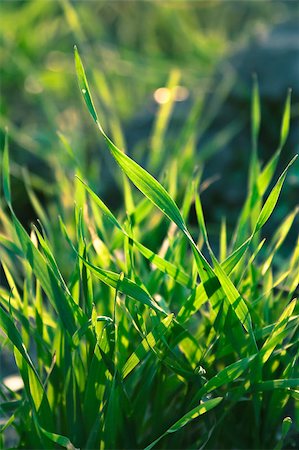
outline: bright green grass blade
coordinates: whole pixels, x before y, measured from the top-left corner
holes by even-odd
[[[64,290],[57,280],[51,268],[47,264],[43,257],[37,248],[35,247],[27,233],[21,224],[13,213],[13,220],[17,234],[25,256],[31,266],[36,278],[40,281],[41,285],[47,296],[57,311],[62,322],[71,335],[73,335],[76,330],[75,319],[82,320],[82,310],[78,308],[78,307],[70,296]]]
[[[257,148],[257,142],[260,129],[261,117],[260,97],[259,92],[259,88],[256,74],[254,77],[253,84],[252,98],[251,113],[252,135],[253,148],[255,152]]]
[[[227,275],[215,257],[213,257],[214,270],[228,299],[241,323],[250,334],[255,344],[254,336],[252,330],[252,322],[249,310],[244,300],[231,280]]]
[[[257,183],[258,193],[261,198],[265,193],[269,186],[276,170],[279,159],[281,153],[281,149],[278,149],[264,167],[261,171],[257,178],[256,185]]]
[[[91,196],[94,201],[101,210],[107,217],[111,222],[112,224],[122,231],[123,231],[122,227],[116,218],[105,204],[94,192],[85,182],[78,177],[77,177]]]
[[[202,207],[199,195],[196,192],[196,197],[195,201],[196,211],[199,227],[203,236],[205,242],[207,246],[213,262],[214,268],[214,272],[216,275],[227,298],[232,306],[236,314],[240,321],[247,331],[252,331],[252,324],[250,314],[248,309],[244,300],[221,265],[217,260],[210,246],[207,233],[203,214]],[[254,341],[253,333],[251,333],[253,340]]]
[[[65,436],[51,432],[48,431],[39,425],[37,418],[34,415],[35,423],[36,425],[39,430],[46,438],[62,447],[67,449],[68,450],[76,450],[75,446],[74,446],[70,440],[70,439]]]
[[[140,243],[134,240],[131,240],[134,242],[134,246],[137,247],[141,254],[145,257],[155,266],[164,273],[168,275],[183,286],[191,288],[193,284],[192,278],[189,277],[184,271],[174,264],[173,264],[156,254],[146,247]]]
[[[10,180],[9,176],[10,172],[9,165],[9,158],[8,137],[8,133],[6,130],[5,137],[4,151],[3,153],[2,166],[3,190],[5,199],[8,205],[11,205],[11,195]]]
[[[213,300],[214,292],[218,298],[219,296],[218,290],[221,285],[237,316],[247,331],[251,330],[251,318],[247,306],[235,287],[220,266],[215,263],[215,273],[197,247],[193,239],[188,230],[177,206],[164,188],[158,181],[142,168],[134,161],[118,149],[107,136],[96,118],[97,123],[100,131],[106,140],[112,155],[125,173],[142,193],[147,197],[172,221],[180,228],[188,239],[192,246],[195,259],[199,274],[203,282],[206,290],[207,282],[209,285],[209,290],[208,297],[219,305],[220,298]],[[81,88],[87,91],[88,87],[85,76],[83,66],[77,51],[75,51],[76,64],[78,77]],[[261,213],[261,217],[257,225],[262,225],[270,215],[276,203],[272,201],[265,205]],[[203,218],[200,217],[200,225],[205,238],[207,239]],[[84,96],[88,108],[90,109],[90,104]],[[90,98],[90,93],[87,97]]]
[[[250,192],[254,192],[255,188],[256,181],[259,175],[260,167],[258,159],[258,139],[260,128],[261,117],[260,104],[260,99],[258,83],[256,75],[254,75],[253,84],[252,94],[251,111],[251,128],[252,148],[251,159],[250,163],[249,176],[249,188]]]
[[[173,320],[174,316],[175,315],[171,314],[164,319],[150,332],[147,335],[142,341],[132,355],[128,359],[124,365],[121,371],[121,375],[123,379],[127,377],[142,360],[146,357],[150,350],[154,348],[159,340],[160,340],[167,331]]]
[[[104,131],[98,120],[97,115],[92,102],[90,92],[82,63],[77,49],[75,46],[75,58],[77,75],[80,88],[89,111],[98,126],[100,131],[106,140],[112,155],[125,173],[142,193],[147,197],[171,220],[181,229],[184,231],[187,229],[177,206],[165,189],[159,182],[144,169],[139,166],[136,162],[119,150],[107,136]]]
[[[256,355],[249,356],[251,357],[244,358],[236,362],[231,364],[223,369],[213,377],[207,381],[192,400],[194,402],[199,400],[205,395],[226,384],[232,383],[244,373],[244,372],[249,366],[256,356]]]
[[[21,298],[16,284],[10,271],[6,264],[2,261],[1,262],[2,266],[8,283],[11,290],[11,292],[12,296],[16,298],[20,306],[22,302],[21,303]]]
[[[262,274],[264,275],[268,270],[271,267],[273,259],[277,251],[281,246],[289,232],[292,226],[296,216],[298,214],[299,208],[297,208],[286,217],[276,232],[271,241],[270,246],[270,253],[268,257],[264,263],[262,267]]]
[[[221,264],[226,258],[227,256],[227,232],[226,221],[224,217],[221,222],[220,236],[219,243],[219,247],[220,249],[219,254],[219,258]]]
[[[289,90],[285,105],[281,125],[280,142],[277,150],[273,156],[260,173],[257,178],[257,184],[260,197],[265,193],[270,183],[275,172],[280,155],[289,133],[290,118],[291,100],[291,92]]]
[[[14,349],[14,354],[16,363],[22,377],[24,384],[24,388],[28,399],[31,405],[32,410],[33,414],[38,413],[41,419],[42,423],[47,422],[51,427],[53,424],[53,417],[51,413],[47,397],[45,393],[45,389],[40,379],[37,374],[22,356],[16,347]]]
[[[35,374],[39,381],[40,380],[33,363],[24,344],[21,336],[17,328],[9,315],[4,309],[5,308],[0,307],[0,321],[1,327],[4,332],[12,343],[18,350],[26,362],[31,368]]]
[[[294,378],[292,379],[278,379],[265,381],[257,383],[253,388],[257,391],[263,392],[264,391],[271,391],[277,389],[288,389],[293,388],[297,389],[299,385],[299,378]]]
[[[161,159],[164,138],[171,115],[175,102],[175,88],[178,84],[181,76],[179,69],[173,69],[170,74],[166,89],[168,89],[170,99],[166,103],[161,103],[155,121],[151,137],[150,146],[150,159],[149,166],[152,170],[156,170],[162,162]]]
[[[95,275],[103,282],[112,288],[117,289],[122,293],[137,301],[150,307],[157,312],[165,313],[163,309],[155,302],[145,290],[129,279],[125,277],[121,280],[121,274],[99,268],[93,265],[86,260],[80,256],[84,263],[84,264],[88,266],[91,272]]]
[[[186,226],[178,208],[176,204],[162,185],[151,175],[147,171],[141,167],[133,160],[119,150],[105,134],[103,134],[107,142],[111,152],[117,162],[128,177],[143,194],[148,198],[172,221],[183,231],[186,232]]]
[[[163,310],[151,297],[145,290],[129,279],[125,277],[122,277],[122,275],[108,270],[105,270],[95,266],[82,257],[75,248],[70,239],[67,232],[66,228],[60,217],[60,222],[62,230],[67,240],[74,251],[77,255],[90,270],[90,272],[97,276],[100,280],[112,288],[117,289],[124,294],[148,306],[149,306],[157,312],[162,312],[166,314]]]
[[[296,300],[294,299],[286,308],[279,318],[273,330],[261,349],[262,359],[263,364],[268,360],[275,348],[281,340],[281,339],[277,343],[277,336],[281,334],[288,324],[291,316],[293,312],[296,305]]]
[[[49,244],[39,231],[36,226],[33,226],[34,231],[37,237],[46,259],[57,279],[63,286],[66,291],[69,295],[69,292],[65,282],[60,271],[57,263],[51,249]]]
[[[111,211],[105,204],[94,192],[87,184],[80,180],[95,202],[106,216],[108,217],[112,224],[122,231],[122,232],[134,245],[148,260],[160,270],[173,278],[178,282],[185,286],[190,287],[192,286],[192,279],[179,268],[175,265],[169,262],[152,251],[134,239],[121,225]]]
[[[280,142],[279,147],[281,148],[284,146],[288,136],[289,132],[290,123],[291,111],[291,89],[289,89],[288,92],[285,104],[282,121],[280,135]]]
[[[93,321],[93,319],[89,319],[88,322],[87,322],[75,332],[72,338],[73,343],[75,346],[79,345],[80,340],[86,333],[89,327],[94,326]],[[108,324],[109,323],[113,323],[113,322],[112,318],[105,316],[96,316],[95,322],[104,322]]]
[[[95,122],[98,123],[97,113],[96,112],[90,93],[87,80],[83,66],[76,46],[74,48],[76,70],[78,78],[79,86],[87,107]]]
[[[277,182],[270,193],[262,209],[258,218],[255,226],[254,233],[260,230],[269,218],[271,215],[275,207],[279,197],[287,172],[289,168],[294,162],[297,158],[297,154],[290,162],[280,176]]]
[[[168,434],[173,433],[177,431],[186,425],[191,421],[196,418],[205,413],[216,407],[223,399],[222,397],[217,397],[206,401],[195,407],[176,422],[164,433],[157,439],[144,449],[146,450],[150,450],[164,437]]]

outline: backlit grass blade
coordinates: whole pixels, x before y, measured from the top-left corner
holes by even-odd
[[[160,270],[173,278],[178,282],[185,286],[191,287],[192,283],[191,278],[180,269],[176,265],[169,262],[163,258],[156,254],[146,247],[134,239],[121,225],[109,208],[105,204],[94,192],[87,184],[80,180],[83,184],[86,189],[89,193],[94,201],[99,207],[104,214],[108,217],[112,224],[122,231],[122,232],[134,245],[148,260]]]
[[[252,330],[252,326],[250,314],[244,300],[221,265],[217,260],[210,246],[207,233],[203,214],[202,207],[199,195],[196,192],[196,197],[195,201],[196,211],[199,227],[203,236],[205,242],[207,246],[213,262],[214,268],[214,272],[216,275],[227,298],[232,306],[236,314],[240,321],[247,331]]]
[[[264,363],[268,360],[275,348],[278,344],[277,337],[281,334],[288,324],[288,323],[296,305],[296,300],[294,299],[287,307],[281,315],[278,320],[272,332],[264,344],[261,350],[262,358],[262,362]]]
[[[157,439],[144,449],[146,450],[150,450],[164,437],[168,434],[173,433],[177,431],[186,425],[191,421],[203,414],[211,410],[217,406],[223,399],[222,397],[216,397],[216,398],[203,402],[198,406],[195,407],[176,422],[164,433]]]
[[[51,268],[47,264],[37,248],[35,247],[27,233],[14,214],[13,215],[13,220],[17,234],[23,250],[24,254],[28,260],[36,277],[40,282],[43,289],[51,302],[56,309],[66,329],[73,335],[76,330],[75,317],[82,319],[82,312],[71,298],[58,282]]]
[[[91,196],[94,201],[99,207],[103,213],[104,213],[114,226],[115,226],[122,231],[123,231],[122,227],[116,218],[105,204],[84,181],[77,177]]]
[[[84,99],[89,111],[93,118],[96,123],[98,123],[97,113],[96,112],[90,93],[87,80],[83,66],[76,46],[74,48],[76,70],[78,78],[79,86]]]
[[[10,316],[0,305],[0,322],[1,328],[7,336],[12,343],[18,350],[27,363],[35,373],[36,377],[40,380],[35,367],[32,361],[24,344],[21,336],[18,330]]]
[[[99,278],[102,282],[115,289],[117,289],[124,294],[150,307],[156,311],[164,312],[162,308],[155,302],[145,290],[129,279],[119,274],[112,271],[106,270],[95,266],[80,255],[75,248],[70,239],[68,235],[64,224],[60,218],[61,227],[69,243],[77,255],[90,270],[90,272]]]
[[[252,148],[249,177],[249,190],[253,191],[259,173],[258,148],[258,139],[260,128],[261,118],[260,103],[260,99],[258,83],[256,74],[254,75],[253,84],[251,106],[251,128]]]
[[[176,281],[182,285],[191,288],[193,283],[192,279],[182,270],[174,264],[173,264],[156,254],[146,247],[137,241],[133,240],[135,248],[137,247],[141,254],[147,258],[151,263],[164,273],[172,277]]]
[[[147,292],[135,283],[129,279],[125,277],[121,280],[121,275],[114,272],[101,269],[93,265],[83,258],[81,257],[83,261],[89,268],[91,272],[95,275],[103,282],[112,288],[117,289],[122,293],[141,303],[146,305],[158,312],[164,312],[162,308],[153,300]]]
[[[49,244],[46,240],[41,234],[35,225],[33,228],[36,235],[38,239],[38,241],[43,251],[48,263],[51,268],[57,279],[62,285],[66,291],[67,292],[69,293],[68,289],[60,271],[58,265],[52,252]]]
[[[262,392],[265,391],[270,391],[278,389],[288,389],[293,388],[297,389],[299,385],[299,378],[293,378],[291,379],[277,379],[265,381],[257,383],[254,387],[254,390]]]
[[[66,437],[56,433],[47,431],[47,430],[40,426],[35,416],[35,423],[39,430],[42,434],[44,436],[52,442],[68,450],[76,450],[75,446],[72,443],[69,438]]]
[[[219,245],[220,250],[219,251],[219,259],[221,263],[226,259],[227,255],[227,230],[226,223],[225,219],[222,219],[221,224],[220,234]]]
[[[279,228],[278,228],[271,241],[270,248],[270,253],[268,257],[264,263],[262,269],[263,276],[271,266],[274,257],[278,250],[281,246],[289,232],[292,226],[296,216],[298,214],[299,208],[296,208],[292,213],[287,216]]]
[[[271,215],[275,207],[279,197],[281,190],[289,168],[294,162],[297,158],[297,154],[290,162],[280,176],[277,182],[273,188],[266,201],[260,213],[255,226],[254,233],[260,230],[269,218]]]
[[[157,343],[167,331],[174,318],[173,314],[170,314],[164,319],[150,332],[147,335],[138,346],[134,352],[129,358],[124,365],[121,371],[121,375],[124,380],[134,369],[147,355],[151,348],[155,347]]]
[[[256,152],[257,146],[257,142],[260,129],[261,117],[260,97],[259,92],[259,88],[258,84],[257,77],[258,76],[254,75],[253,84],[252,96],[251,113],[252,135],[252,137],[253,147]]]
[[[166,89],[169,95],[169,100],[163,103],[161,103],[156,117],[153,129],[151,136],[150,147],[150,167],[155,171],[158,167],[159,163],[161,164],[161,158],[163,141],[175,102],[175,97],[176,87],[179,83],[181,75],[179,70],[173,69],[169,76],[169,80],[165,89]]]
[[[2,174],[3,190],[5,199],[8,205],[11,205],[11,195],[10,180],[9,176],[10,172],[9,167],[9,158],[8,137],[8,133],[6,129],[5,137],[5,141],[3,154],[2,163]]]
[[[94,320],[90,319],[84,325],[75,332],[72,338],[73,343],[75,346],[79,345],[80,340],[86,333],[89,327],[93,326],[93,321]],[[112,324],[113,322],[112,318],[105,316],[97,316],[95,320],[96,324],[98,322],[103,322],[108,324]]]
[[[181,229],[185,231],[186,227],[179,210],[177,206],[173,200],[162,185],[151,175],[147,171],[141,167],[133,160],[118,149],[108,137],[101,126],[91,99],[91,96],[83,66],[77,49],[75,46],[75,58],[77,75],[80,88],[89,111],[98,126],[100,131],[106,140],[112,155],[125,173],[142,193],[147,197],[171,220]]]
[[[279,147],[281,148],[284,146],[288,136],[289,132],[291,113],[291,94],[292,90],[290,89],[289,88],[285,104],[282,121],[280,133],[280,142]]]
[[[236,362],[231,364],[223,369],[213,377],[205,383],[196,395],[192,401],[197,401],[201,399],[206,394],[215,390],[222,386],[233,382],[242,375],[256,356],[257,355],[252,355],[252,356],[242,359]]]
[[[216,292],[221,284],[206,260],[197,247],[189,232],[178,208],[176,204],[162,185],[144,169],[117,148],[104,132],[96,116],[96,121],[100,131],[106,140],[112,155],[125,173],[142,193],[147,197],[172,221],[182,230],[192,245],[195,258],[200,276],[204,283],[209,281],[210,289],[209,287],[210,296]],[[236,303],[236,298],[232,298],[231,288],[228,297],[232,304],[233,308],[236,308],[236,313],[242,323],[248,332],[250,326],[250,316],[247,309],[243,304],[243,300],[239,296]],[[88,87],[81,60],[76,49],[75,52],[77,72],[80,88],[88,91]],[[226,279],[226,275],[220,271],[222,282],[225,282],[223,288],[228,290],[228,285],[232,285],[230,281]],[[90,110],[89,93],[88,97],[84,97],[88,107]],[[90,111],[93,116],[95,115]]]

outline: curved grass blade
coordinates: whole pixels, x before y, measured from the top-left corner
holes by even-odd
[[[205,395],[210,392],[211,392],[225,384],[231,383],[241,376],[256,356],[256,354],[246,358],[244,358],[234,363],[233,363],[226,367],[205,383],[196,395],[193,401],[196,401],[200,399]]]
[[[122,169],[141,192],[147,197],[171,220],[182,230],[186,232],[186,227],[179,210],[176,204],[161,184],[151,175],[147,171],[141,167],[133,160],[118,149],[108,137],[105,133],[99,121],[93,104],[84,69],[80,56],[76,47],[75,48],[75,58],[76,68],[79,85],[88,109],[103,136],[106,140],[113,156]]]
[[[275,207],[277,202],[288,170],[297,158],[298,155],[295,155],[289,163],[283,172],[280,176],[277,182],[268,197],[260,213],[255,226],[253,234],[260,230],[269,218],[271,215]]]
[[[176,422],[164,433],[157,439],[144,449],[146,450],[150,450],[164,437],[168,434],[173,433],[177,431],[199,416],[209,411],[217,406],[223,399],[221,396],[216,398],[212,399],[202,403],[194,408],[186,414],[180,419]]]
[[[166,314],[162,308],[157,304],[145,290],[129,279],[117,273],[99,268],[95,266],[83,258],[82,256],[78,255],[83,262],[90,270],[90,272],[97,276],[100,280],[112,288],[117,289],[122,293],[139,302],[152,308],[157,312],[161,312]]]
[[[156,254],[152,251],[136,240],[129,234],[124,229],[114,215],[110,210],[105,204],[86,183],[77,177],[83,184],[85,188],[91,196],[94,201],[108,218],[112,224],[118,228],[138,249],[143,255],[146,258],[162,272],[167,274],[184,286],[191,287],[192,285],[192,279],[178,267]]]
[[[112,271],[103,269],[95,266],[88,261],[80,255],[74,246],[69,237],[65,226],[60,217],[61,228],[65,236],[71,247],[77,255],[89,269],[91,273],[92,273],[96,276],[103,282],[109,286],[120,291],[122,293],[130,297],[134,300],[136,300],[152,308],[157,312],[161,312],[166,314],[164,310],[158,305],[144,289],[126,277],[123,277],[123,275]]]
[[[261,350],[262,360],[263,364],[268,360],[277,345],[282,340],[281,337],[277,343],[277,339],[283,331],[287,326],[290,320],[290,318],[295,308],[296,304],[296,299],[294,299],[287,307],[281,315],[278,320],[274,328],[269,337],[268,337]]]
[[[75,346],[79,345],[80,340],[84,335],[87,331],[89,327],[94,326],[94,321],[93,319],[89,319],[84,325],[75,332],[72,338],[73,343]],[[95,322],[100,322],[113,323],[113,322],[112,318],[105,316],[98,316],[95,318]]]
[[[40,432],[48,439],[52,442],[68,450],[77,450],[68,437],[48,431],[42,427],[40,425],[34,414],[34,420],[35,424]]]
[[[33,363],[24,344],[21,336],[17,328],[9,315],[1,305],[0,307],[0,322],[1,328],[15,347],[16,347],[28,365],[30,366],[42,386],[41,381]]]
[[[151,348],[154,348],[157,343],[163,336],[167,331],[174,318],[174,314],[170,314],[164,319],[150,332],[147,335],[142,341],[132,355],[128,359],[121,370],[121,374],[123,379],[127,377],[132,371],[147,355]]]
[[[172,221],[181,229],[191,244],[195,258],[198,271],[206,289],[207,282],[209,286],[207,294],[211,301],[218,304],[221,299],[213,300],[213,296],[216,291],[216,297],[220,297],[217,292],[223,281],[225,281],[223,288],[227,291],[227,284],[231,283],[227,278],[225,273],[220,272],[221,282],[220,281],[209,264],[196,245],[186,226],[183,218],[176,204],[162,185],[151,175],[134,161],[118,149],[105,133],[98,120],[96,113],[90,110],[90,103],[88,99],[92,97],[88,93],[88,97],[84,96],[86,104],[97,124],[100,131],[106,140],[112,155],[125,173],[142,193],[148,198]],[[86,79],[83,66],[79,55],[77,49],[75,49],[75,56],[77,72],[80,87],[85,91],[89,90]],[[237,304],[233,298],[232,306],[237,308],[236,314],[247,331],[250,329],[250,315],[248,309],[244,315],[244,308],[241,309],[239,298]],[[229,298],[231,302],[231,291]]]
[[[83,66],[76,46],[74,46],[74,50],[75,60],[76,70],[78,78],[79,86],[88,109],[95,122],[98,123],[97,113],[96,112],[90,93],[87,80]]]

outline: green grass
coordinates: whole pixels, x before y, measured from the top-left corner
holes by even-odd
[[[191,141],[184,148],[177,163],[185,169],[180,172],[172,161],[167,160],[161,174],[162,184],[115,145],[103,129],[102,119],[95,108],[80,56],[75,47],[75,61],[79,85],[84,101],[106,147],[123,173],[117,172],[115,178],[123,190],[125,207],[116,214],[97,196],[98,186],[89,185],[88,171],[83,170],[66,137],[61,135],[63,155],[54,159],[51,167],[57,188],[56,200],[44,208],[32,188],[29,176],[25,177],[27,189],[39,220],[28,233],[14,213],[14,194],[10,189],[9,145],[7,136],[2,161],[3,195],[1,199],[1,260],[7,284],[0,287],[0,345],[13,354],[25,387],[19,392],[8,391],[1,380],[1,411],[5,419],[0,440],[2,448],[6,448],[5,428],[14,427],[19,439],[19,448],[145,448],[195,448],[278,448],[295,446],[296,427],[298,423],[298,307],[295,299],[298,294],[299,239],[288,259],[282,261],[279,252],[299,210],[291,211],[268,242],[263,237],[263,227],[271,218],[293,159],[277,179],[273,179],[289,131],[290,94],[285,102],[278,150],[266,165],[262,166],[258,157],[258,137],[260,129],[260,109],[257,82],[253,87],[252,128],[252,156],[250,165],[247,198],[233,233],[226,229],[224,220],[219,228],[219,245],[210,241],[199,194],[203,170],[193,168],[194,152]],[[194,206],[198,224],[189,223],[188,218]],[[189,177],[183,195],[180,188],[182,175]],[[157,129],[158,139],[163,141],[163,131]],[[72,167],[71,173],[63,167]]]

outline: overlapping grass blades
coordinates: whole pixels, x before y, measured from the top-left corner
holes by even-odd
[[[290,95],[286,100],[278,151],[263,169],[258,158],[258,141],[261,119],[257,80],[254,85],[252,111],[252,155],[248,187],[248,197],[233,237],[223,221],[217,244],[208,231],[198,190],[201,171],[194,171],[186,192],[179,196],[179,174],[174,164],[169,163],[170,169],[162,184],[117,147],[104,132],[95,109],[79,53],[75,48],[75,60],[80,89],[89,111],[116,162],[146,198],[141,200],[132,188],[130,207],[114,213],[97,194],[99,187],[90,183],[65,135],[61,139],[73,164],[74,176],[68,177],[57,163],[52,169],[61,189],[55,204],[42,208],[30,187],[30,175],[26,183],[40,220],[29,233],[13,212],[14,194],[11,189],[7,138],[2,161],[3,195],[1,201],[1,257],[7,285],[0,288],[0,346],[15,355],[16,367],[25,385],[21,392],[9,391],[1,380],[1,413],[5,419],[2,431],[13,425],[18,435],[21,448],[180,448],[275,448],[281,448],[286,439],[292,444],[295,424],[298,377],[296,366],[298,355],[298,308],[297,303],[299,248],[298,243],[289,259],[283,260],[278,253],[296,220],[298,210],[290,212],[268,243],[262,236],[263,227],[272,215],[292,161],[274,183],[273,178],[280,152],[287,139],[290,115]],[[194,202],[198,224],[190,226],[187,216]],[[161,149],[163,130],[159,130],[155,157]],[[190,153],[182,151],[181,159],[190,165]],[[286,412],[293,417],[292,423],[285,418]],[[278,435],[282,423],[283,433]]]

